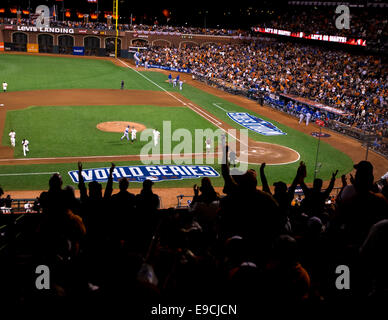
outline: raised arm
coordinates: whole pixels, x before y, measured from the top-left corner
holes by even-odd
[[[325,191],[324,194],[326,198],[329,197],[329,196],[332,191],[334,187],[335,182],[337,174],[338,174],[338,170],[336,170],[336,171],[332,173],[332,176],[328,187]]]
[[[309,196],[310,189],[307,186],[304,181],[305,178],[307,174],[307,170],[305,165],[303,161],[302,161],[299,166],[298,171],[300,170],[299,184],[302,189],[305,196]]]
[[[229,165],[227,160],[228,158],[228,145],[226,145],[224,149],[222,161],[221,170],[224,181],[224,185],[223,192],[227,194],[228,193],[232,191],[236,186],[236,185],[231,176],[230,173]]]
[[[104,195],[104,199],[110,199],[111,195],[112,195],[113,187],[113,173],[115,166],[114,162],[113,164],[112,162],[111,165],[109,172],[109,175],[105,190]]]
[[[82,169],[83,167],[81,162],[78,162],[78,174],[79,180],[78,187],[80,191],[80,197],[81,201],[85,201],[87,198],[87,194],[86,187],[84,181],[84,179],[82,175]]]
[[[198,201],[199,193],[199,186],[198,188],[197,184],[194,184],[193,188],[194,194],[194,196],[191,203],[190,202],[190,207],[193,207],[196,202]]]
[[[260,177],[262,185],[262,187],[263,191],[268,193],[271,194],[272,194],[270,189],[268,183],[264,170],[266,165],[266,163],[262,163],[260,167]]]
[[[303,162],[301,162],[297,170],[297,172],[293,181],[291,185],[288,189],[287,194],[288,192],[288,197],[290,200],[291,202],[294,197],[295,191],[295,190],[298,184],[300,184],[302,179],[304,179],[304,177],[306,173],[306,168]]]

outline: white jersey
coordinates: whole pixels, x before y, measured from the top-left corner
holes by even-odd
[[[24,140],[23,145],[24,147],[28,147],[29,143],[29,141],[28,140]]]
[[[7,89],[8,84],[5,82],[1,85],[3,86],[3,90],[6,91]]]
[[[9,134],[11,140],[14,139],[15,139],[16,133],[13,131],[12,130]]]
[[[132,139],[135,139],[136,137],[137,130],[136,129],[132,129],[131,131],[131,135]]]

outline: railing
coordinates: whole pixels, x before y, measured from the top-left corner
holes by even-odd
[[[38,213],[41,211],[39,210],[34,210],[33,205],[34,207],[34,201],[37,199],[12,199],[12,203],[11,207],[1,207],[0,210],[0,214],[13,214],[34,213]]]

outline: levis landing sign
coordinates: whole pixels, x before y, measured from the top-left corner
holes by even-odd
[[[44,27],[26,26],[17,26],[17,30],[19,31],[30,32],[52,33],[59,33],[70,34],[74,34],[74,29],[67,28],[49,27]]]
[[[125,166],[115,167],[113,173],[113,181],[117,182],[121,178],[126,178],[130,181],[137,182],[142,182],[145,180],[160,181],[171,180],[194,179],[204,177],[220,177],[219,173],[214,168],[210,166],[184,165],[164,165],[150,166],[140,165],[138,166]],[[109,168],[95,168],[91,169],[84,169],[82,173],[85,183],[93,181],[106,182],[109,176]],[[79,178],[78,171],[75,170],[68,173],[74,183],[79,183]]]

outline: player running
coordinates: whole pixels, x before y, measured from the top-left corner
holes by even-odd
[[[129,140],[129,130],[130,126],[128,125],[124,132],[123,137],[122,135],[121,140],[124,140],[122,139],[127,138],[128,142]]]

